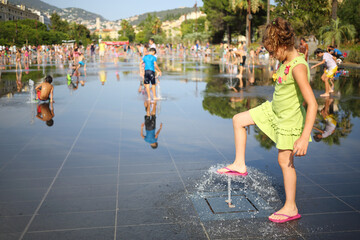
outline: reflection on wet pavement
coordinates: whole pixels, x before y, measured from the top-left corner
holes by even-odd
[[[359,69],[349,68],[349,74],[335,81],[335,94],[327,99],[318,97],[322,91],[321,70],[312,72],[312,84],[319,106],[313,133],[314,141],[310,144],[308,156],[295,160],[298,177],[297,203],[303,217],[299,220],[281,225],[269,222],[267,216],[282,205],[285,199],[281,171],[277,163],[277,153],[274,143],[255,126],[249,127],[246,157],[249,173],[247,177],[227,178],[216,173],[216,169],[234,161],[234,144],[231,118],[237,113],[245,111],[271,99],[274,87],[271,76],[274,66],[257,63],[245,68],[240,77],[237,70],[220,63],[205,62],[198,59],[164,57],[159,60],[159,67],[164,71],[161,80],[161,100],[148,103],[140,84],[137,59],[121,59],[117,62],[87,62],[87,73],[69,81],[66,77],[70,70],[67,65],[44,64],[32,65],[26,71],[17,72],[13,69],[2,69],[0,84],[0,130],[1,134],[0,145],[0,239],[236,239],[358,239],[360,235],[360,177],[359,148],[360,112]],[[47,75],[53,75],[55,103],[36,104],[31,101],[28,83],[30,79],[38,83]]]

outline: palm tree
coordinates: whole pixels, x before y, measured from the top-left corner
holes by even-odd
[[[245,9],[247,10],[246,27],[246,34],[247,44],[248,46],[251,42],[251,20],[252,18],[251,13],[255,13],[259,11],[261,7],[264,7],[265,3],[266,0],[231,0],[231,5],[234,10],[235,10],[237,6],[240,9]]]
[[[339,46],[341,41],[345,40],[349,41],[353,40],[356,34],[356,31],[354,26],[350,24],[342,24],[339,18],[335,20],[331,19],[331,24],[320,28],[319,31],[321,37],[325,42],[325,44],[330,44],[330,42],[333,46],[335,43]]]
[[[157,35],[158,33],[161,28],[162,23],[160,19],[157,17],[156,16],[153,22],[153,34]]]
[[[127,20],[122,20],[120,24],[121,26],[122,31],[123,29],[123,36],[126,36],[126,32],[128,24]]]
[[[336,20],[337,18],[337,12],[338,4],[338,0],[330,0],[331,2],[331,15],[333,20]]]

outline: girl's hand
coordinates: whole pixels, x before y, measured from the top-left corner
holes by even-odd
[[[294,148],[291,155],[292,157],[297,156],[304,156],[306,155],[309,142],[309,139],[306,139],[302,137],[299,138],[299,139],[294,142]]]

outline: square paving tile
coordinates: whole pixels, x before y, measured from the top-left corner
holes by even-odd
[[[321,198],[313,199],[309,198],[311,199],[303,199],[297,200],[297,206],[301,214],[307,214],[326,213],[347,212],[352,212],[355,210],[350,207],[338,199],[336,198]]]
[[[41,201],[31,201],[27,202],[8,202],[0,203],[0,217],[3,216],[24,216],[22,215],[30,216],[34,213],[36,209],[40,202]]]
[[[146,239],[153,240],[164,239],[181,240],[188,239],[199,240],[203,240],[207,239],[202,227],[198,224],[185,223],[181,224],[159,224],[135,226],[125,227],[117,227],[117,240],[128,239]]]
[[[46,214],[41,214],[37,215],[31,225],[30,224],[29,232],[34,231],[64,230],[67,229],[88,228],[101,227],[107,227],[114,226],[115,212],[113,211],[107,211],[103,212],[95,212],[73,213]]]
[[[359,211],[360,211],[360,196],[351,196],[347,197],[340,197],[344,202],[348,204],[352,207]]]
[[[64,198],[53,200],[45,200],[40,209],[38,214],[47,214],[62,213],[81,212],[102,211],[106,211],[115,210],[116,206],[116,196],[110,197],[86,198]]]
[[[0,217],[0,234],[7,233],[15,233],[22,232],[25,228],[29,221],[31,217],[29,216],[17,216],[13,217]]]
[[[327,190],[333,194],[337,196],[349,196],[360,195],[360,186],[359,188],[360,183],[346,183],[342,184],[338,184],[328,185],[326,184],[322,185],[323,188]]]
[[[347,212],[343,213],[334,213],[310,215],[303,215],[301,219],[295,222],[288,223],[295,229],[302,234],[324,233],[327,233],[341,231],[358,231],[360,228],[360,213],[356,212]]]
[[[50,240],[48,239],[55,240],[73,239],[80,240],[113,240],[114,238],[114,227],[109,227],[105,228],[85,229],[74,230],[60,231],[33,232],[29,232],[25,235],[24,240]]]

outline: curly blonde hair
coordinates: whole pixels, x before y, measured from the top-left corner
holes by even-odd
[[[265,29],[264,36],[263,34],[262,42],[265,48],[271,53],[273,53],[277,51],[277,50],[280,46],[293,47],[295,43],[295,35],[294,31],[289,22],[280,17],[277,17],[268,24]]]

